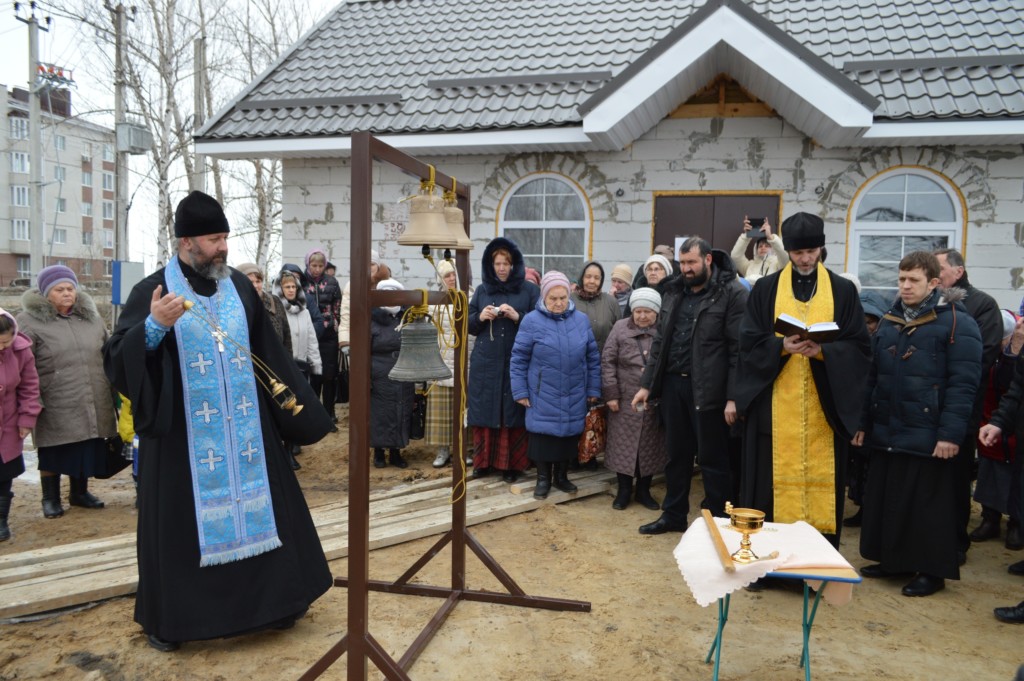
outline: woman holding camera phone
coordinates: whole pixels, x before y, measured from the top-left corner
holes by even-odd
[[[481,477],[500,470],[505,482],[515,482],[528,465],[524,406],[516,403],[512,396],[510,373],[510,358],[521,319],[535,307],[540,295],[539,287],[525,279],[525,262],[518,245],[507,239],[499,237],[491,241],[484,251],[481,271],[482,283],[474,292],[469,307],[468,333],[476,337],[470,362],[467,421],[473,432],[473,477]]]
[[[743,230],[731,252],[731,258],[739,274],[752,284],[759,278],[779,271],[788,263],[789,257],[784,248],[782,237],[772,233],[771,227],[766,218],[752,218],[744,216]],[[753,259],[748,259],[745,254],[748,244],[753,239]]]

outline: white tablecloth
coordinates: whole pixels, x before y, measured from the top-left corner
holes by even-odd
[[[751,535],[752,549],[758,556],[766,556],[775,551],[780,552],[777,559],[759,561],[745,565],[735,564],[736,572],[728,573],[723,569],[704,519],[700,516],[690,526],[675,549],[674,554],[683,577],[697,602],[704,607],[778,569],[851,568],[850,563],[814,528],[802,520],[791,524],[766,522],[761,532]],[[831,582],[822,597],[832,605],[843,605],[852,599],[852,582]],[[714,518],[730,555],[739,549],[742,534],[730,528],[728,519]],[[814,589],[820,588],[820,580],[807,580]]]

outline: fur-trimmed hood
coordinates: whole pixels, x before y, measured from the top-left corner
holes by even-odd
[[[490,293],[516,293],[521,289],[525,280],[525,262],[519,247],[512,241],[503,237],[496,237],[486,247],[483,254],[481,269],[481,276],[485,289]],[[493,264],[493,255],[498,248],[503,248],[511,254],[511,269],[508,279],[503,282],[496,275]]]
[[[273,293],[282,303],[286,311],[290,314],[297,314],[306,309],[307,309],[306,297],[300,282],[297,286],[296,298],[294,302],[288,301],[284,295],[281,284],[281,277],[279,276],[275,281],[273,287]]]
[[[46,298],[42,295],[38,288],[28,290],[22,295],[21,302],[22,309],[33,318],[44,323],[56,317],[58,313],[55,306]],[[71,310],[71,314],[91,322],[99,320],[99,314],[93,299],[80,288],[77,292],[76,300]]]

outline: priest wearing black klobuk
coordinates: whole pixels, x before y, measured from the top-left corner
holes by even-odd
[[[780,271],[757,280],[751,292],[740,328],[739,377],[736,400],[738,413],[744,420],[739,505],[765,511],[767,520],[786,523],[802,520],[817,528],[837,547],[841,530],[848,445],[858,426],[864,381],[869,367],[870,344],[858,293],[853,283],[827,270],[820,261],[825,239],[822,218],[802,211],[784,220],[781,231],[791,261]],[[774,330],[775,320],[784,312],[806,323],[836,322],[839,334],[830,342],[801,341],[798,335],[785,338]]]
[[[220,204],[211,197],[195,190],[177,205],[174,226],[179,248],[169,264],[134,286],[115,331],[104,348],[105,370],[112,384],[131,401],[139,446],[139,509],[137,549],[139,581],[134,615],[153,647],[166,652],[178,648],[181,642],[231,636],[269,628],[288,629],[333,582],[306,502],[282,446],[282,439],[310,445],[329,433],[332,423],[276,336],[263,305],[247,277],[226,265],[229,224]],[[295,394],[303,409],[296,415],[279,407],[259,382],[267,376],[253,367],[261,359]]]

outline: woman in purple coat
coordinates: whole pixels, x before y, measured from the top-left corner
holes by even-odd
[[[661,506],[650,494],[651,476],[664,470],[668,461],[664,430],[654,404],[644,411],[634,411],[629,405],[632,398],[641,387],[640,382],[656,331],[656,323],[661,305],[661,296],[653,288],[634,289],[629,300],[631,316],[617,322],[607,338],[601,358],[603,395],[609,411],[605,466],[617,474],[618,491],[613,504],[613,509],[622,510],[628,506],[633,490],[633,478],[637,478],[635,499],[649,510],[658,510]]]
[[[0,542],[9,539],[8,517],[12,499],[12,480],[25,471],[22,449],[24,439],[35,424],[42,407],[39,397],[39,382],[32,349],[32,341],[19,331],[14,317],[0,308],[0,387],[4,388],[0,394],[0,469]]]
[[[526,428],[529,433],[528,456],[537,465],[538,477],[534,498],[546,499],[552,484],[561,491],[574,492],[578,489],[566,478],[569,462],[576,457],[579,437],[583,430],[588,404],[597,401],[601,393],[600,356],[588,317],[577,311],[569,296],[570,285],[566,275],[552,270],[541,279],[541,297],[534,310],[524,317],[512,348],[510,370],[513,399],[526,408]]]

